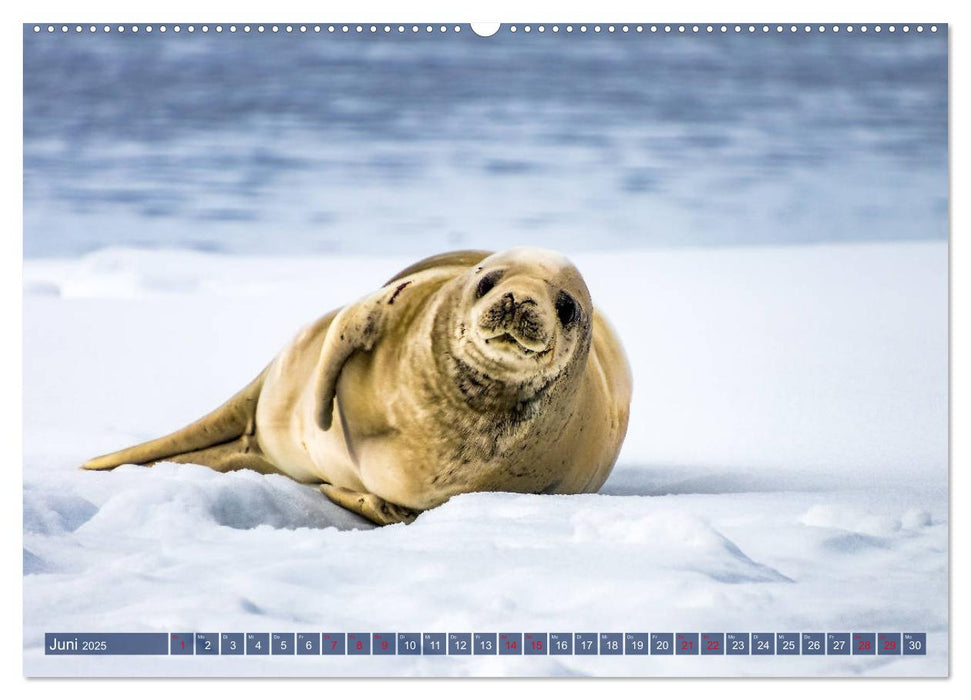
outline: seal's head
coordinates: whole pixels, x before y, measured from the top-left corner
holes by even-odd
[[[519,405],[530,402],[582,367],[588,355],[592,336],[593,308],[588,289],[578,270],[561,254],[537,248],[515,248],[486,257],[458,280],[460,298],[450,321],[450,355],[455,359],[456,379],[467,398]]]

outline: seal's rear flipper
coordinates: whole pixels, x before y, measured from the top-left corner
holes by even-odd
[[[271,470],[273,466],[263,460],[255,440],[251,437],[255,431],[256,407],[266,373],[265,369],[256,379],[221,406],[204,417],[169,435],[89,460],[81,468],[92,470],[112,469],[123,464],[149,465],[161,461],[189,462],[211,467],[220,471],[244,468],[263,470],[254,466],[262,462]],[[239,456],[237,460],[230,461],[231,456]]]
[[[244,435],[236,440],[201,450],[185,453],[164,459],[172,462],[203,465],[223,473],[236,470],[247,469],[263,474],[276,474],[281,473],[279,469],[264,458],[254,437],[250,435]]]

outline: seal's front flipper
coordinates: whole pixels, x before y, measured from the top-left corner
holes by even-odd
[[[469,267],[489,256],[488,251],[457,251],[427,258],[399,272],[381,289],[342,309],[330,324],[322,344],[315,371],[315,421],[322,430],[329,430],[333,420],[333,407],[339,377],[345,363],[355,352],[370,352],[389,326],[393,325],[402,313],[401,295],[411,293],[404,290],[431,283],[441,284],[455,276],[457,269]]]
[[[390,503],[373,494],[353,491],[349,489],[328,484],[322,484],[319,489],[334,503],[360,515],[365,518],[379,525],[385,525],[399,523],[410,523],[418,517],[418,512]]]
[[[222,470],[216,464],[226,464],[225,458],[231,453],[249,454],[259,456],[259,448],[251,437],[255,431],[256,407],[267,370],[263,370],[257,378],[216,410],[182,429],[163,437],[112,453],[91,459],[82,465],[83,469],[96,470],[112,469],[123,464],[150,465],[160,461],[192,462]],[[244,444],[240,443],[242,437],[248,438]],[[213,452],[216,447],[223,448]]]

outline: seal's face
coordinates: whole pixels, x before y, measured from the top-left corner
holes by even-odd
[[[470,270],[462,279],[461,295],[452,335],[451,350],[462,370],[459,378],[468,388],[467,394],[487,394],[498,400],[504,398],[517,402],[528,401],[586,360],[590,345],[593,309],[588,290],[579,272],[566,258],[554,252],[532,248],[517,248],[490,256]]]

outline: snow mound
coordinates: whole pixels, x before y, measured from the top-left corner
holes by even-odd
[[[80,496],[52,489],[42,488],[35,484],[27,484],[24,489],[23,508],[23,522],[25,532],[44,534],[56,534],[75,531],[99,511],[96,506]]]
[[[123,532],[126,537],[155,539],[162,530],[171,537],[190,537],[206,527],[220,526],[243,530],[259,527],[282,529],[338,527],[342,529],[375,527],[367,521],[329,502],[316,487],[303,485],[281,475],[262,475],[249,470],[220,474],[206,467],[162,462],[151,468],[127,465],[108,472],[87,473],[85,477],[99,482],[106,499],[97,506],[78,496],[50,493],[35,484],[25,495],[25,531],[47,534],[76,531],[87,536],[112,536]]]
[[[498,547],[523,547],[524,532],[542,533],[541,548],[558,547],[595,551],[605,559],[622,558],[636,551],[636,562],[663,569],[692,571],[724,583],[764,581],[789,581],[787,577],[771,568],[753,561],[735,544],[702,519],[691,515],[673,518],[667,513],[652,513],[653,505],[649,498],[626,499],[597,496],[561,496],[557,497],[505,494],[466,494],[452,499],[446,504],[421,516],[412,527],[433,528],[447,533],[463,542],[478,541],[489,542]]]
[[[834,528],[848,531],[855,534],[862,534],[877,537],[883,537],[891,535],[899,531],[902,527],[901,518],[880,516],[864,511],[831,505],[815,505],[800,518],[800,522],[811,527]]]

